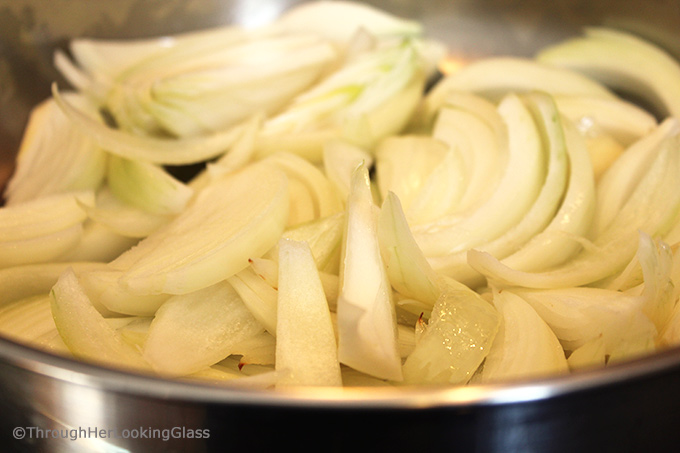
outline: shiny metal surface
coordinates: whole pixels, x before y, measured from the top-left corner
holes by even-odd
[[[313,451],[459,449],[463,451],[639,451],[644,446],[653,451],[680,442],[677,426],[680,421],[680,352],[674,351],[612,367],[544,380],[491,386],[438,389],[400,389],[312,390],[273,393],[237,388],[218,388],[126,374],[52,356],[0,339],[0,444],[9,446],[2,451],[202,451],[247,449],[251,451],[285,447],[312,447]],[[48,95],[50,81],[61,80],[52,66],[52,51],[76,36],[119,38],[151,36],[232,23],[259,25],[297,2],[276,0],[165,0],[0,0],[0,186],[8,177],[30,107]],[[473,58],[499,54],[530,55],[542,46],[578,32],[585,25],[606,24],[632,30],[680,56],[680,4],[675,0],[640,1],[436,0],[389,0],[368,2],[399,15],[422,20],[430,36],[447,41],[458,57]],[[15,440],[15,427],[35,427],[58,434],[81,428],[99,428],[120,436],[124,430],[138,430],[137,438],[91,436]],[[148,438],[151,429],[168,430],[177,427],[192,430],[208,429],[209,439],[169,438]]]

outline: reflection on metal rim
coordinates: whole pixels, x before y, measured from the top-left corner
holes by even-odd
[[[264,390],[240,387],[237,383],[216,385],[171,380],[106,368],[54,355],[0,338],[0,360],[20,368],[48,377],[82,386],[98,388],[107,391],[157,398],[201,403],[340,408],[376,407],[414,410],[438,407],[460,407],[474,405],[493,405],[528,402],[552,398],[642,378],[646,379],[655,374],[680,368],[680,347],[607,367],[536,379],[490,384],[442,387],[305,388],[282,390]]]

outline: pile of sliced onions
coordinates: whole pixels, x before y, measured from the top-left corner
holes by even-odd
[[[421,25],[355,2],[315,2],[294,8],[272,24],[251,30],[233,26],[165,38],[134,41],[73,40],[69,51],[55,54],[55,64],[73,87],[69,91],[54,85],[52,97],[34,108],[0,212],[0,332],[9,338],[64,356],[141,373],[257,387],[392,385],[455,385],[537,377],[606,365],[657,351],[680,343],[680,116],[680,64],[655,45],[621,31],[597,28],[541,51],[536,58],[497,57],[472,62],[441,78],[427,93],[424,88],[447,49],[425,36]],[[174,177],[170,166],[204,164],[199,174],[187,181]],[[620,96],[623,91],[657,108],[654,114]]]

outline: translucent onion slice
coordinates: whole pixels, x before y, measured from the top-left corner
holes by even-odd
[[[254,114],[262,113],[269,115],[279,111],[295,96],[313,84],[337,60],[337,50],[326,40],[312,34],[290,33],[270,36],[246,35],[247,39],[180,58],[171,50],[140,62],[119,75],[107,95],[106,105],[121,128],[132,133],[151,135],[164,132],[177,137],[197,136],[225,129],[245,120]]]
[[[644,344],[652,343],[657,332],[650,320],[643,314],[639,296],[599,288],[581,287],[566,288],[536,290],[528,289],[512,289],[513,293],[517,294],[530,304],[555,333],[565,349],[572,351],[597,338],[601,338],[604,343],[606,354],[611,354],[625,342],[636,341],[636,337]],[[640,335],[646,331],[646,335]]]
[[[563,121],[564,135],[568,156],[568,168],[569,172],[566,192],[557,212],[545,229],[533,237],[520,248],[502,260],[507,265],[514,268],[530,271],[531,270],[546,269],[564,262],[580,250],[580,243],[573,238],[585,236],[591,231],[594,213],[596,211],[595,184],[592,167],[585,144],[572,125],[567,121]]]
[[[122,235],[97,222],[90,220],[86,220],[82,225],[82,230],[79,240],[70,250],[59,256],[59,260],[64,261],[86,261],[106,263],[114,259],[135,245],[139,239]]]
[[[76,274],[92,270],[105,268],[105,263],[89,262],[53,262],[51,263],[30,264],[0,269],[0,287],[3,289],[0,293],[0,307],[4,306],[19,300],[37,296],[49,294],[49,292],[58,280],[60,275],[68,268],[72,268]]]
[[[105,307],[108,311],[121,314],[135,316],[153,316],[158,309],[170,296],[166,294],[138,295],[131,292],[121,283],[122,271],[107,268],[82,273],[79,277],[80,284],[92,303]]]
[[[350,193],[351,176],[355,168],[363,162],[371,169],[374,159],[372,154],[357,146],[341,140],[330,140],[323,145],[323,169],[327,177],[335,187],[344,203]]]
[[[98,224],[102,225],[115,233],[125,237],[134,238],[143,238],[170,222],[174,216],[167,214],[154,214],[130,205],[123,202],[113,195],[107,187],[98,192],[94,206],[82,205],[89,218]]]
[[[598,207],[594,217],[594,234],[599,234],[609,226],[618,212],[634,190],[638,182],[649,169],[655,160],[662,142],[680,134],[680,120],[673,118],[668,118],[656,127],[649,133],[629,146],[621,157],[614,162],[598,181],[597,192],[597,201]]]
[[[343,232],[347,214],[343,211],[324,218],[319,219],[288,229],[283,233],[282,237],[298,241],[303,241],[307,242],[311,249],[319,270],[332,273],[338,273],[342,243]]]
[[[56,259],[65,254],[78,243],[82,235],[82,224],[88,215],[81,209],[79,203],[92,204],[94,199],[93,192],[72,192],[47,196],[15,205],[0,208],[0,268],[33,263],[47,262]]]
[[[282,150],[300,154],[314,162],[320,162],[323,157],[323,143],[331,139],[340,139],[369,150],[378,142],[385,137],[399,132],[405,127],[420,100],[424,86],[424,78],[419,55],[411,42],[401,44],[366,53],[331,74],[311,89],[301,95],[281,113],[267,120],[257,143],[257,155],[261,157]]]
[[[413,351],[406,359],[403,369],[405,384],[464,384],[469,381],[489,352],[496,336],[501,320],[500,316],[494,307],[472,290],[452,279],[444,278],[442,282],[442,292],[435,304],[424,332],[419,336]]]

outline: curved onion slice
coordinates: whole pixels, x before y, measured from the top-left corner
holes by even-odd
[[[373,164],[374,158],[372,154],[357,146],[341,140],[330,140],[323,145],[323,168],[327,177],[335,187],[344,203],[348,196],[350,191],[351,181],[351,176],[355,168],[363,162],[370,168]]]
[[[463,177],[465,189],[457,205],[453,206],[455,212],[467,213],[489,198],[496,188],[497,181],[501,180],[508,157],[508,148],[505,144],[508,139],[506,124],[496,105],[480,96],[464,92],[449,93],[444,104],[438,111],[431,132],[432,137],[443,142],[458,153],[463,162],[460,170],[464,171]],[[454,173],[451,180],[460,177]]]
[[[378,219],[377,232],[380,247],[387,274],[391,284],[401,295],[418,300],[431,308],[439,297],[440,291],[438,287],[439,278],[425,258],[412,235],[406,218],[398,198],[394,193],[390,191],[383,202]]]
[[[92,204],[94,200],[94,194],[90,191],[83,192],[73,192],[51,195],[15,205],[0,208],[0,268],[33,263],[45,262],[56,259],[65,254],[78,243],[82,234],[82,224],[87,217],[85,211],[80,207],[80,203]]]
[[[397,17],[367,4],[344,1],[319,1],[313,3],[301,5],[283,14],[277,22],[277,26],[290,31],[298,31],[311,32],[328,38],[339,44],[347,44],[359,29],[365,29],[371,34],[379,37],[408,36],[415,36],[422,33],[422,25],[418,22]]]
[[[52,312],[56,326],[64,342],[75,357],[88,361],[108,366],[114,366],[126,369],[150,371],[149,365],[143,358],[140,351],[123,340],[120,334],[108,324],[105,319],[94,307],[80,285],[76,276],[72,269],[67,269],[59,278],[51,292],[52,302]]]
[[[52,87],[52,93],[55,100],[64,113],[82,133],[90,137],[101,147],[113,154],[126,158],[144,160],[152,163],[181,165],[201,162],[223,154],[233,145],[241,133],[242,125],[238,125],[226,130],[205,136],[180,139],[165,139],[150,137],[136,136],[123,131],[111,128],[94,119],[86,113],[79,109],[61,95],[55,82]]]
[[[614,89],[635,95],[660,110],[666,116],[680,116],[680,63],[659,47],[647,41],[626,32],[600,27],[588,27],[584,36],[568,40],[542,50],[535,58],[540,62],[581,73]]]
[[[603,85],[575,71],[560,68],[530,59],[505,57],[483,59],[463,66],[460,70],[444,77],[430,92],[425,99],[424,114],[428,116],[435,114],[446,100],[449,94],[456,91],[471,92],[497,101],[510,92],[518,93],[532,91],[541,91],[556,95],[584,95],[601,98],[616,99],[615,95]]]
[[[221,282],[191,293],[171,297],[158,309],[150,326],[144,347],[143,356],[151,365],[155,371],[163,375],[174,376],[187,375],[219,362],[233,353],[236,345],[263,332],[263,328],[245,306],[236,292],[228,282]]]
[[[184,209],[194,194],[194,190],[172,176],[159,166],[140,160],[131,160],[112,155],[109,160],[107,176],[108,188],[122,201],[154,214],[177,214]]]
[[[589,222],[577,222],[581,217],[577,208],[588,208],[587,200],[593,200],[593,189],[587,155],[574,131],[565,130],[566,125],[559,115],[549,95],[535,93],[523,97],[537,124],[547,161],[547,174],[536,201],[520,222],[497,238],[474,248],[485,251],[500,259],[517,253],[521,250],[525,257],[523,261],[527,263],[527,257],[534,254],[542,260],[558,260],[566,255],[558,249],[559,239],[542,240],[538,238],[549,235],[548,229],[560,227],[566,230],[570,224],[589,226]],[[482,283],[483,277],[467,265],[467,250],[453,255],[430,258],[430,262],[435,269],[471,286],[477,286]],[[591,183],[584,186],[591,191],[585,190],[582,181]],[[582,233],[584,228],[579,228],[574,232]],[[547,248],[553,249],[554,253],[546,252]],[[513,260],[519,260],[519,254]]]
[[[632,103],[621,99],[607,99],[583,96],[554,96],[559,112],[579,126],[583,126],[587,129],[595,127],[612,136],[617,142],[626,147],[648,134],[657,127],[657,120],[651,113]]]
[[[107,161],[106,153],[89,137],[78,130],[59,108],[53,98],[48,98],[32,110],[17,157],[16,169],[8,182],[4,195],[8,206],[57,193],[82,190],[96,190],[103,180]],[[69,92],[63,94],[64,98],[96,117],[96,109],[88,99],[77,93]]]
[[[430,223],[412,227],[414,236],[427,257],[440,256],[462,251],[498,237],[505,231],[519,222],[537,198],[546,173],[544,153],[539,132],[532,116],[518,96],[512,94],[505,97],[498,108],[500,113],[507,125],[509,154],[507,164],[501,179],[490,197],[470,212],[447,216]]]
[[[228,281],[240,296],[242,300],[249,310],[258,321],[271,335],[276,336],[277,318],[277,307],[278,293],[277,289],[273,287],[263,278],[254,271],[252,266],[250,266],[228,278]]]
[[[428,136],[404,135],[390,137],[382,141],[376,150],[376,176],[378,189],[383,198],[390,192],[394,193],[399,199],[411,223],[426,223],[453,212],[456,208],[465,188],[465,182],[460,154],[457,149],[450,149],[444,142]]]
[[[127,204],[115,197],[108,188],[104,188],[97,193],[96,201],[94,206],[81,205],[90,219],[96,223],[101,225],[122,236],[132,238],[143,238],[170,222],[174,216],[167,214],[154,214],[133,206]]]
[[[468,251],[468,261],[471,266],[499,285],[520,286],[539,288],[551,288],[587,285],[611,276],[624,269],[634,256],[638,246],[638,231],[642,231],[652,236],[665,233],[671,227],[680,204],[680,155],[677,151],[680,137],[676,135],[663,141],[658,148],[656,158],[631,195],[621,208],[612,222],[599,236],[595,238],[592,245],[561,265],[554,268],[532,272],[526,272],[511,268],[486,253],[474,250]]]
[[[502,318],[500,326],[482,369],[481,380],[487,382],[545,376],[567,371],[568,366],[564,351],[557,338],[550,328],[527,302],[519,296],[507,290],[493,293],[493,302]]]
[[[377,49],[349,62],[312,88],[301,95],[281,113],[267,120],[257,142],[257,156],[262,157],[277,151],[287,151],[302,155],[314,162],[322,161],[324,143],[332,139],[344,140],[362,148],[371,149],[379,140],[404,129],[421,98],[424,85],[422,62],[413,43],[407,42],[402,44]]]
[[[194,291],[221,281],[235,274],[248,266],[248,259],[261,256],[277,242],[283,231],[288,218],[288,182],[283,172],[268,165],[254,165],[225,177],[203,190],[191,205],[164,228],[155,232],[140,242],[138,246],[115,261],[129,263],[121,282],[136,294],[182,294]]]
[[[264,158],[261,162],[282,170],[287,176],[291,191],[290,200],[290,212],[288,222],[289,227],[340,213],[344,208],[344,204],[334,186],[320,169],[301,157],[292,153],[280,152]],[[297,187],[298,191],[292,191]]]

